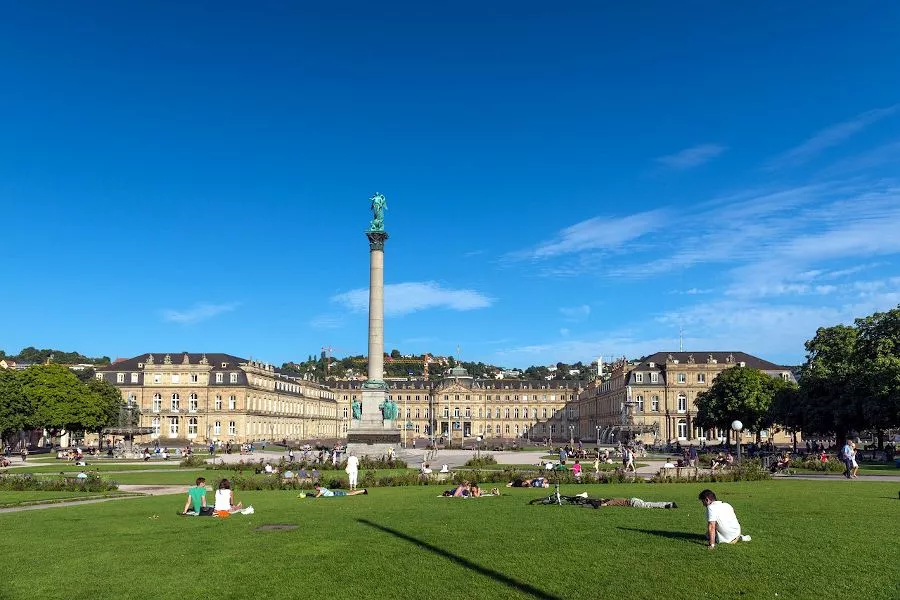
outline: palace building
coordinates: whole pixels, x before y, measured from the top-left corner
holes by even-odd
[[[695,425],[697,410],[695,403],[697,395],[709,389],[716,376],[726,369],[737,366],[759,369],[771,376],[795,382],[794,376],[790,369],[742,352],[658,352],[637,361],[619,360],[611,365],[608,376],[589,385],[580,394],[577,402],[578,434],[586,439],[599,439],[603,442],[612,443],[633,438],[649,443],[678,443],[685,444],[718,443],[728,438],[728,432],[720,429],[703,429]],[[791,441],[788,433],[773,430],[760,431],[762,441],[784,444]]]
[[[152,438],[172,444],[189,441],[207,443],[211,441],[292,440],[333,439],[342,436],[335,393],[326,386],[287,375],[269,364],[220,353],[157,353],[144,354],[96,369],[96,377],[107,381],[120,388],[124,401],[139,407],[141,427],[153,428]]]
[[[415,380],[388,380],[390,400],[397,404],[399,411],[398,423],[407,444],[415,440],[448,439],[455,444],[481,437],[486,440],[505,441],[527,440],[534,441],[553,440],[568,442],[573,435],[577,437],[576,402],[580,381],[532,381],[513,379],[474,379],[463,367],[454,367],[439,381]],[[350,427],[351,401],[360,399],[362,381],[330,381],[340,406],[343,436]]]

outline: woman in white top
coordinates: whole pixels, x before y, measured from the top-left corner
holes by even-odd
[[[216,513],[223,512],[232,513],[242,510],[242,503],[234,504],[233,492],[230,487],[230,483],[227,479],[223,479],[219,485],[215,495],[215,503],[214,510]]]

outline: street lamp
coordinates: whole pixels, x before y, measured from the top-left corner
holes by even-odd
[[[600,431],[601,427],[598,425],[594,428],[596,428],[596,440],[598,458],[600,455]]]
[[[742,421],[736,420],[731,423],[731,427],[735,434],[737,449],[737,461],[740,462],[741,460],[741,432],[743,428]]]

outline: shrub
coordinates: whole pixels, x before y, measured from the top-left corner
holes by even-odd
[[[106,480],[96,474],[90,474],[87,478],[83,479],[56,477],[35,477],[30,474],[7,475],[0,476],[0,490],[7,491],[78,491],[101,492],[117,490],[118,486],[117,482]]]
[[[747,459],[726,469],[713,473],[697,471],[697,475],[691,475],[675,477],[664,477],[658,473],[648,480],[652,483],[669,483],[702,482],[710,483],[719,482],[752,481],[769,480],[772,476],[762,465],[761,461],[754,459]]]
[[[799,468],[821,472],[843,472],[846,468],[843,462],[830,458],[824,463],[819,460],[812,458],[805,460],[798,458],[790,460],[790,466],[793,468]]]
[[[206,459],[194,454],[192,454],[185,457],[179,464],[182,467],[205,467],[207,464]]]
[[[496,465],[497,463],[496,459],[491,454],[486,454],[479,457],[473,458],[467,461],[464,465],[464,467],[473,468],[480,468],[492,465]]]

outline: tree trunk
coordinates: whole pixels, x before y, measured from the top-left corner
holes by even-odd
[[[884,450],[884,430],[880,429],[877,430],[878,450]]]

